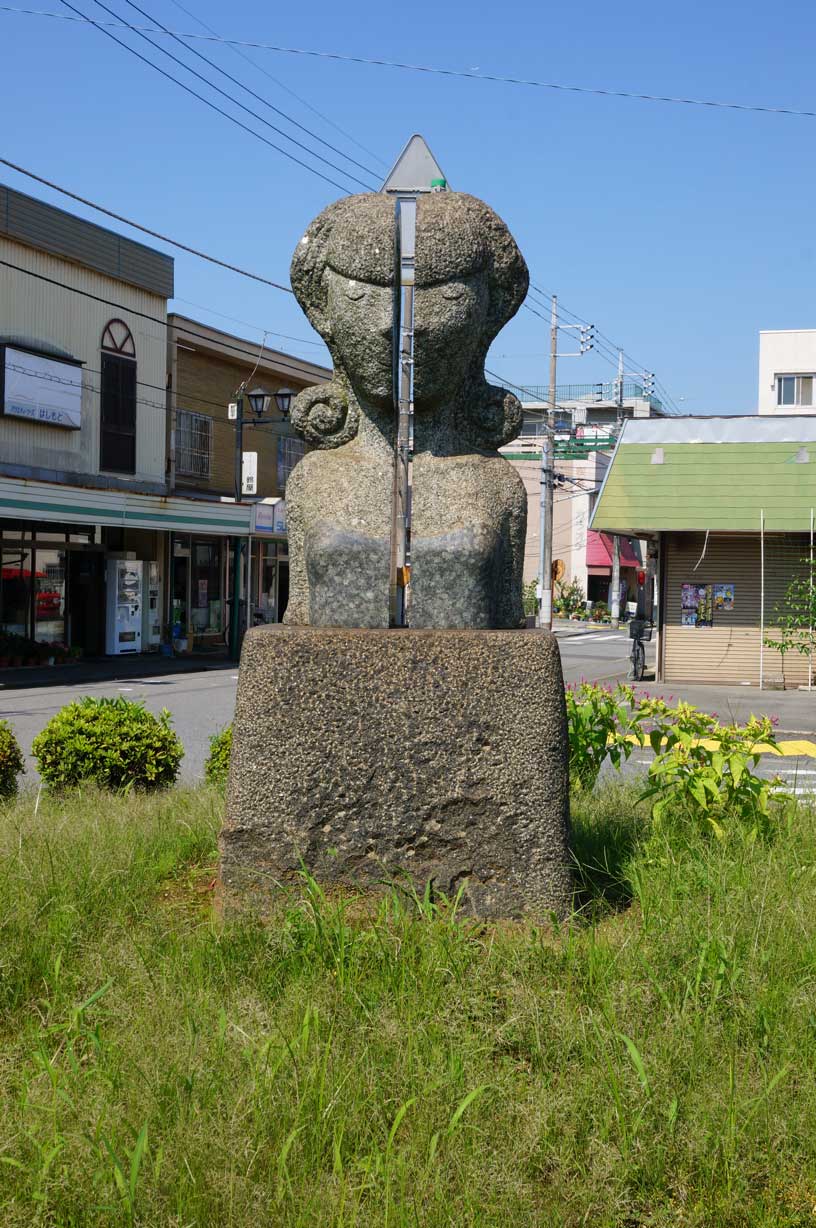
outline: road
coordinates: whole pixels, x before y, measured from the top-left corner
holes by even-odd
[[[140,700],[155,714],[165,707],[171,712],[173,724],[186,749],[180,777],[189,783],[201,777],[210,737],[232,721],[237,679],[236,666],[209,663],[203,671],[131,677],[122,680],[0,689],[0,717],[10,720],[27,759],[27,781],[37,779],[30,751],[33,738],[62,706],[85,695],[125,697]],[[627,631],[597,630],[566,624],[556,628],[566,682],[588,681],[613,683],[626,677],[630,647]],[[781,736],[815,737],[810,695],[767,693],[765,708],[758,703],[758,691],[729,697],[723,688],[697,686],[689,698],[700,707],[728,712],[731,705],[741,705],[734,715],[744,720],[749,710],[779,710],[783,716]],[[799,792],[816,790],[816,759],[796,756],[785,758],[765,756],[760,769],[767,775],[779,774]],[[626,767],[627,774],[647,771],[650,752],[637,750]],[[653,645],[647,645],[647,674],[653,665]],[[659,692],[664,689],[646,683],[647,689]]]

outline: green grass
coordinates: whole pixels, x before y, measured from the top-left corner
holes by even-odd
[[[800,808],[771,842],[752,841],[736,829],[723,842],[689,833],[651,834],[630,790],[582,799],[575,817],[580,916],[556,930],[525,925],[479,926],[443,913],[415,913],[392,898],[373,915],[351,901],[325,901],[315,889],[275,925],[219,924],[212,918],[212,881],[221,796],[202,790],[120,799],[90,791],[70,800],[24,798],[0,811],[0,1222],[4,1228],[39,1226],[339,1226],[605,1225],[806,1225],[816,1218],[816,834],[812,812]]]

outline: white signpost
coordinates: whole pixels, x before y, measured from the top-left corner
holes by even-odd
[[[410,456],[413,403],[415,253],[417,198],[420,194],[446,189],[447,185],[444,175],[423,138],[415,133],[409,140],[383,184],[381,192],[396,196],[395,215],[395,275],[401,291],[396,295],[393,331],[394,371],[394,399],[397,433],[396,441],[390,565],[390,623],[395,626],[404,626],[406,622],[405,589],[408,577],[408,545],[410,514]]]

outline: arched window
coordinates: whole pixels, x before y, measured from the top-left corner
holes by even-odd
[[[112,319],[104,328],[101,340],[100,445],[100,470],[134,475],[136,469],[136,356],[134,339],[128,325],[120,319]]]
[[[131,331],[125,322],[120,319],[116,318],[109,321],[102,334],[101,349],[110,351],[132,359],[136,357],[134,340]]]

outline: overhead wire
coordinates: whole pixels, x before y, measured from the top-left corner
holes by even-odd
[[[235,77],[194,47],[191,47],[171,31],[160,21],[138,5],[134,0],[124,0],[127,4],[137,12],[160,28],[162,32],[173,38],[177,43],[249,95],[324,146],[348,161],[369,175],[376,179],[376,173],[337,147],[324,139],[290,115],[270,102],[239,79]],[[295,140],[276,126],[270,125],[274,130],[279,132],[290,140]],[[294,142],[302,148],[309,148],[298,142]],[[334,167],[344,173],[344,168]],[[255,116],[263,122],[267,122],[259,116]],[[241,105],[237,100],[233,99],[237,105]],[[250,109],[249,113],[255,115]],[[106,11],[111,12],[107,7]]]
[[[82,289],[6,260],[0,258],[0,265],[43,282],[53,285],[72,293],[124,311],[133,316],[158,324],[166,329],[173,327],[176,331],[205,342],[210,340],[205,334],[174,321],[170,322],[162,318]],[[255,361],[256,355],[254,350],[249,350],[243,346],[221,340],[219,346]],[[276,355],[274,362],[277,367],[302,377],[303,369],[287,362]]]
[[[16,172],[53,190],[93,210],[198,258],[247,278],[293,295],[290,287],[211,255],[148,227],[78,194],[0,155],[0,164],[4,165]]]
[[[183,82],[116,36],[106,27],[106,23],[99,22],[92,18],[86,17],[67,0],[60,1],[75,13],[80,13],[84,20],[95,26],[104,34],[144,63],[222,116],[251,135],[316,176],[347,194],[349,189],[268,139]],[[327,160],[319,158],[322,162]]]
[[[388,163],[376,153],[363,144],[334,120],[316,107],[285,83],[276,77],[239,47],[232,44],[227,44],[229,49],[252,67],[254,71],[259,72],[357,147],[387,168]],[[192,12],[179,0],[171,0],[175,7],[194,20],[217,39],[221,41],[221,36],[198,15]]]
[[[655,103],[672,104],[742,112],[816,119],[816,111],[771,105],[738,103],[727,100],[709,99],[620,90],[603,87],[593,87],[476,71],[417,64],[401,61],[289,46],[252,40],[231,39],[223,36],[177,31],[173,31],[179,38],[212,41],[226,45],[340,62],[402,70],[422,74],[556,91]],[[69,20],[61,13],[4,5],[0,5],[0,10],[11,13]],[[127,22],[117,22],[116,25],[136,31],[143,29]],[[145,27],[144,32],[163,33],[154,27]],[[95,22],[91,19],[80,15],[80,20]]]

